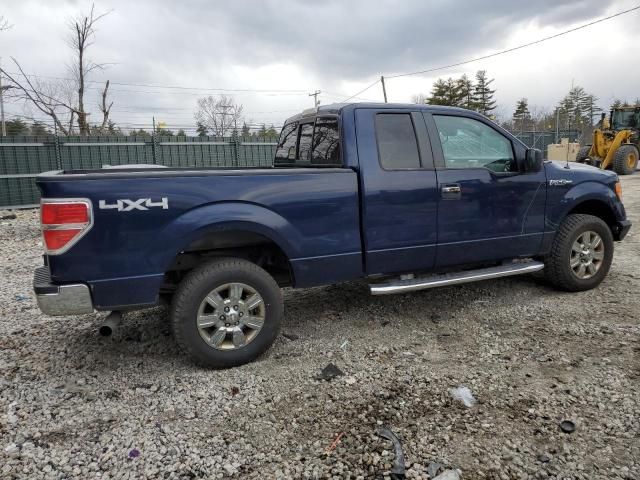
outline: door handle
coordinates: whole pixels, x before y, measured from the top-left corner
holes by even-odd
[[[461,187],[458,185],[447,185],[442,187],[442,193],[445,194],[460,194],[461,192]]]

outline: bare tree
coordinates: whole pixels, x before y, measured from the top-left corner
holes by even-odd
[[[10,25],[8,20],[2,15],[0,15],[0,31],[7,30],[13,26],[11,25]]]
[[[197,103],[198,109],[194,116],[197,123],[203,126],[215,136],[225,136],[231,133],[241,123],[243,108],[241,104],[235,104],[232,96],[221,95],[217,97],[209,96],[198,99]]]
[[[424,104],[428,103],[428,96],[424,94],[420,93],[412,96],[412,102],[416,104]]]
[[[34,76],[26,74],[17,60],[12,58],[20,73],[13,75],[0,68],[0,72],[5,75],[14,91],[14,96],[31,104],[40,112],[50,117],[58,130],[65,135],[74,134],[74,125],[77,124],[79,135],[87,135],[91,132],[88,119],[89,113],[85,106],[85,98],[87,78],[91,72],[104,68],[105,64],[97,64],[87,58],[87,51],[94,41],[96,23],[110,12],[96,15],[93,4],[90,13],[79,17],[68,24],[71,34],[68,42],[74,53],[74,61],[70,69],[72,79],[68,82],[45,82]],[[102,120],[97,128],[99,132],[104,132],[108,125],[108,118],[112,104],[107,101],[109,81],[107,81],[102,92],[102,100],[100,106],[102,114]]]

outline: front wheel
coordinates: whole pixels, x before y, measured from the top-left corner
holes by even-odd
[[[250,362],[270,347],[277,336],[283,314],[283,302],[280,289],[274,279],[263,269],[247,260],[235,258],[224,258],[212,261],[190,272],[180,284],[173,299],[171,310],[171,322],[176,341],[196,362],[206,367],[225,368],[237,366]]]
[[[612,263],[614,246],[612,232],[606,223],[598,217],[582,214],[573,214],[566,217],[557,232],[552,245],[551,251],[545,259],[545,276],[548,281],[558,288],[569,291],[582,291],[594,288],[600,284],[607,274]]]

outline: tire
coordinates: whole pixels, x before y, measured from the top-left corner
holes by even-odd
[[[227,368],[242,365],[252,361],[269,348],[278,335],[283,314],[283,301],[281,291],[274,279],[263,269],[247,260],[236,258],[223,258],[212,261],[193,270],[182,280],[173,298],[170,315],[173,333],[178,344],[197,364],[212,368]]]
[[[591,145],[585,145],[580,148],[576,156],[576,160],[574,160],[578,163],[588,163],[590,150],[591,150]]]
[[[613,156],[613,170],[619,175],[629,175],[634,173],[637,167],[639,155],[637,146],[629,144],[625,144],[620,146]]]
[[[546,279],[557,288],[568,291],[583,291],[595,288],[600,284],[609,271],[613,257],[614,248],[613,237],[610,229],[604,221],[595,216],[583,214],[573,214],[567,216],[560,226],[553,241],[551,251],[545,259],[545,266],[544,270]],[[602,242],[593,248],[586,248],[588,242],[584,242],[585,249],[579,248],[580,252],[591,251],[591,255],[581,254],[574,250],[574,245],[578,245],[590,235],[596,245],[595,237],[591,234],[596,234]],[[580,273],[583,262],[585,274],[581,277]],[[595,272],[591,274],[592,268],[596,268]],[[596,257],[602,257],[597,262]],[[592,267],[588,263],[590,258]]]

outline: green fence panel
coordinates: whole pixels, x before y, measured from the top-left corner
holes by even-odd
[[[0,137],[0,208],[10,208],[33,205],[39,203],[39,195],[35,182],[36,174],[53,170],[96,169],[108,165],[153,164],[183,168],[194,167],[205,168],[228,167],[271,167],[275,144],[273,140],[231,137],[153,137],[149,136],[105,137],[47,137]]]

